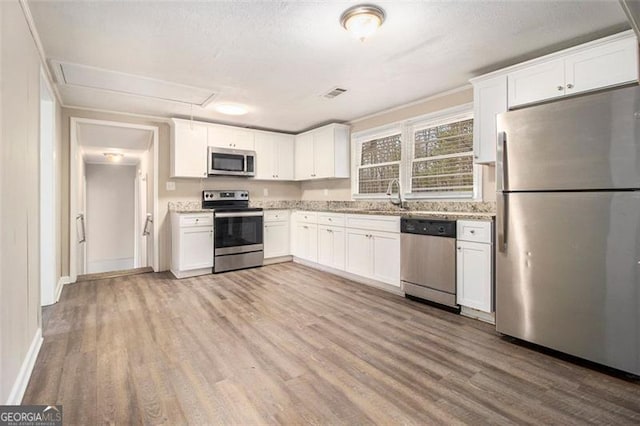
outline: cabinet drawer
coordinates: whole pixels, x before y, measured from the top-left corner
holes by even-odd
[[[298,222],[302,222],[306,223],[317,224],[318,216],[317,212],[299,211],[295,213],[295,220]]]
[[[289,211],[287,210],[273,210],[269,211],[265,211],[264,214],[264,223],[275,222],[288,221],[289,219]]]
[[[358,215],[346,215],[346,226],[349,228],[353,228],[400,233],[400,217],[396,216]]]
[[[475,221],[457,220],[457,239],[463,241],[467,241],[485,243],[492,243],[492,222],[488,221]]]
[[[318,224],[323,225],[332,226],[345,227],[345,214],[325,213],[318,213]]]
[[[213,226],[213,213],[203,213],[201,214],[184,214],[180,215],[180,227],[203,226]]]

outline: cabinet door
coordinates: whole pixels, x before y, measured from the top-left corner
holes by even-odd
[[[337,269],[344,270],[345,264],[345,228],[324,226],[318,226],[318,263]]]
[[[181,229],[180,234],[180,260],[179,271],[185,271],[204,268],[213,267],[213,229],[209,227],[193,227]]]
[[[171,173],[171,177],[191,177],[200,178],[207,177],[207,126],[181,121],[174,122],[172,139],[171,162],[172,168]]]
[[[638,47],[635,37],[616,41],[607,44],[589,49],[583,52],[568,56],[565,61],[566,71],[566,93],[570,94],[583,92],[600,88],[638,81]]]
[[[277,180],[294,180],[294,145],[295,137],[292,135],[276,134],[275,137],[276,155],[274,159],[275,165],[275,175]]]
[[[233,149],[254,150],[255,146],[255,134],[252,130],[236,129],[232,130],[231,144]]]
[[[457,302],[458,304],[489,313],[493,311],[493,291],[492,268],[491,245],[487,244],[463,241],[457,241],[457,256],[456,260],[457,268]]]
[[[334,164],[335,160],[334,142],[335,136],[335,130],[333,126],[327,126],[318,129],[313,132],[314,138],[314,174],[313,178],[327,178],[335,176]]]
[[[232,128],[226,126],[216,125],[207,125],[208,139],[208,146],[220,147],[225,148],[232,148]]]
[[[318,242],[317,237],[317,225],[305,223],[297,223],[295,227],[294,244],[295,249],[294,254],[297,257],[313,262],[317,262],[317,246]]]
[[[265,223],[264,228],[264,258],[270,258],[289,255],[289,226],[288,222],[275,222],[273,223]]]
[[[507,76],[503,75],[491,79],[474,84],[474,123],[473,138],[474,162],[482,164],[486,164],[495,163],[496,157],[497,122],[496,115],[507,111]]]
[[[531,66],[508,74],[508,107],[511,108],[515,106],[532,103],[559,97],[565,95],[565,68],[564,59],[558,59]]]
[[[314,138],[312,133],[307,133],[296,136],[295,141],[295,180],[305,180],[310,179],[315,175],[314,166]]]
[[[358,275],[371,278],[373,274],[373,266],[371,244],[371,234],[366,231],[351,229],[346,229],[346,263],[345,267],[346,271]]]
[[[400,287],[400,235],[393,233],[383,233],[372,233],[372,239],[373,243],[372,248],[373,271],[372,278],[388,284]]]
[[[255,179],[266,180],[271,180],[276,179],[276,164],[277,150],[276,141],[272,134],[268,133],[256,133],[255,137],[256,165],[256,174]]]

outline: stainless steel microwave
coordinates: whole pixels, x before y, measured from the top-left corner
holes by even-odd
[[[251,177],[255,176],[256,159],[256,155],[255,151],[245,150],[239,150],[215,147],[208,147],[208,175],[220,175],[243,176]]]

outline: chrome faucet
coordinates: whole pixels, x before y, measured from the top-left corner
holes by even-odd
[[[406,208],[405,203],[402,197],[402,191],[400,182],[398,178],[395,178],[390,181],[386,193],[386,195],[391,196],[392,194],[392,189],[394,182],[397,186],[397,200],[391,199],[390,200],[391,203],[398,206],[403,209]]]

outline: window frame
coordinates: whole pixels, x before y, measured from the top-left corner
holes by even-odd
[[[432,193],[412,192],[412,183],[413,163],[415,159],[415,131],[450,123],[470,119],[475,119],[473,112],[473,102],[445,109],[382,126],[353,133],[351,138],[352,172],[352,200],[377,200],[390,198],[385,194],[359,194],[359,176],[361,149],[362,143],[371,140],[401,133],[400,181],[403,189],[403,197],[407,200],[437,200],[482,201],[482,187],[483,175],[481,166],[473,163],[473,176],[474,180],[472,194],[449,192]],[[473,148],[471,154],[474,162]]]
[[[351,142],[352,148],[352,191],[352,198],[357,199],[385,199],[389,197],[384,193],[377,193],[373,194],[369,193],[363,194],[359,194],[359,170],[362,168],[373,167],[381,165],[394,164],[399,164],[399,179],[402,179],[403,159],[403,148],[405,135],[403,127],[395,122],[394,124],[383,126],[352,134]],[[401,154],[400,161],[363,166],[361,165],[362,143],[373,140],[392,136],[400,134],[401,142]]]

